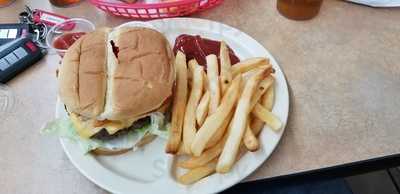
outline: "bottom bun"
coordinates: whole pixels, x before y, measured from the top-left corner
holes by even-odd
[[[133,148],[112,149],[105,148],[96,148],[96,149],[91,151],[92,154],[99,155],[106,155],[111,156],[116,155],[123,154],[133,149]],[[152,134],[147,133],[139,142],[137,142],[135,146],[137,147],[141,147],[152,142],[157,136]]]
[[[96,148],[96,149],[91,151],[91,153],[95,154],[96,155],[110,155],[108,156],[123,154],[131,150],[132,150],[132,148],[118,149],[114,149],[100,148]]]

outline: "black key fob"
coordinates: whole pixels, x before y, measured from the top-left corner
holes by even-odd
[[[23,71],[41,59],[46,54],[46,50],[39,47],[28,37],[21,37],[5,44],[0,47],[0,83],[5,83],[14,77],[19,73]]]

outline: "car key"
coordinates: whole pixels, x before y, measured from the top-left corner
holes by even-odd
[[[36,44],[35,44],[33,40],[27,37],[21,37],[5,44],[0,47],[0,83],[5,83],[14,77],[19,73],[23,71],[41,59],[46,54],[46,50],[41,48]]]
[[[20,37],[26,36],[29,32],[29,24],[15,23],[13,24],[0,24],[0,45],[2,45],[6,43],[16,39]]]

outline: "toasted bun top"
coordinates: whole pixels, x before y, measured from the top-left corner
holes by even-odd
[[[100,30],[87,34],[74,43],[68,50],[64,57],[60,71],[59,78],[60,82],[60,95],[61,99],[70,111],[90,118],[117,120],[122,120],[136,117],[155,110],[160,107],[167,98],[171,96],[174,79],[173,56],[171,49],[165,37],[159,32],[151,29],[138,27],[131,27],[127,28],[120,28],[110,32],[107,30]],[[113,42],[120,52],[113,54],[113,47],[110,42]]]
[[[174,78],[173,59],[173,55],[168,42],[162,34],[154,30],[146,28],[121,28],[117,33],[117,39],[115,43],[119,48],[118,61],[119,62],[114,71],[112,96],[113,96],[113,115],[109,117],[118,119],[136,116],[146,113],[158,108],[172,93],[172,89]]]
[[[68,50],[62,60],[62,64],[59,70],[59,94],[61,99],[67,107],[69,111],[78,113],[87,117],[94,117],[103,112],[104,108],[106,88],[106,52],[107,48],[105,43],[107,39],[107,35],[108,29],[102,29],[97,31],[86,34],[76,41]]]

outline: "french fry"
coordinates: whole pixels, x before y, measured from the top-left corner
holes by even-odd
[[[272,76],[267,76],[269,77],[264,78],[259,84],[257,89],[251,99],[251,103],[250,110],[259,102],[261,97],[263,97],[266,92],[270,88],[274,81]]]
[[[239,74],[244,73],[253,69],[263,66],[270,66],[268,58],[260,57],[254,57],[256,58],[251,58],[241,61],[234,65],[233,65],[231,69],[232,75],[234,77]]]
[[[264,124],[265,123],[260,120],[261,121],[253,121],[254,119],[251,120],[251,126],[248,126],[245,133],[243,138],[244,144],[249,151],[253,152],[258,150],[259,146],[258,139],[257,141],[256,135],[258,135]],[[264,93],[270,88],[274,81],[272,76],[268,76],[268,77],[261,81],[259,85],[258,84],[258,88],[251,99],[250,108],[250,110],[252,110],[256,104],[257,104],[261,97],[265,96]]]
[[[179,183],[187,185],[192,184],[209,175],[215,172],[216,161],[211,162],[203,166],[195,168],[190,170],[184,174],[178,177],[177,179]]]
[[[273,106],[274,102],[274,85],[272,82],[272,84],[261,98],[261,105],[267,108],[267,110],[272,111]],[[264,122],[258,118],[252,115],[250,127],[252,130],[255,136],[258,136],[264,126]]]
[[[214,146],[215,145],[219,142],[220,142],[221,138],[224,136],[225,132],[228,127],[233,115],[234,111],[231,111],[227,118],[226,117],[222,125],[215,133],[207,143],[206,145],[206,149],[207,149]]]
[[[221,40],[220,49],[220,70],[221,68],[220,76],[221,94],[223,95],[231,83],[232,81],[231,63],[229,54],[229,50],[225,42]],[[225,120],[223,125],[217,131],[207,144],[205,148],[209,148],[217,144],[224,134],[231,120],[233,115],[233,110]]]
[[[184,114],[186,107],[187,95],[188,91],[187,79],[187,75],[186,56],[182,52],[178,51],[176,55],[175,61],[176,75],[176,85],[174,88],[174,97],[172,111],[171,127],[169,136],[165,151],[168,153],[174,154],[178,151],[182,136],[182,131]]]
[[[208,85],[208,89],[210,93],[209,113],[210,114],[214,113],[218,107],[219,105],[221,96],[220,93],[219,79],[218,62],[216,55],[211,54],[211,55],[206,56],[207,67]]]
[[[273,83],[273,79],[272,76],[267,76],[269,77],[265,78],[258,84],[257,89],[254,93],[251,99],[250,108],[251,111],[253,108],[258,102],[263,95],[271,85]],[[259,143],[258,140],[253,132],[252,128],[246,126],[246,130],[243,137],[244,147],[248,150],[252,152],[257,151],[259,147]],[[251,71],[255,71],[250,75],[253,75],[258,72],[260,68],[262,69],[266,67],[261,67],[251,70]],[[260,121],[261,123],[257,125],[264,125],[264,122]],[[242,86],[241,90],[243,90],[244,85],[242,83],[241,88]],[[260,130],[263,128],[258,128],[256,129]],[[215,139],[216,135],[215,136],[214,134],[213,139]],[[257,131],[257,136],[259,132],[260,131]],[[273,71],[271,68],[271,72]]]
[[[210,98],[210,94],[208,90],[203,94],[203,95],[200,101],[196,111],[196,119],[198,126],[204,125],[203,124],[205,119],[206,119],[208,111]]]
[[[185,54],[177,52],[175,62],[176,74],[176,83],[174,89],[174,98],[172,104],[172,118],[170,134],[166,148],[166,153],[181,154],[189,154],[187,160],[177,162],[176,166],[189,170],[185,173],[177,177],[177,181],[183,184],[192,184],[215,172],[222,173],[228,172],[237,161],[248,151],[257,151],[261,145],[257,138],[265,123],[276,131],[282,127],[280,120],[271,112],[274,102],[275,95],[274,86],[274,77],[269,75],[274,72],[268,58],[262,57],[250,58],[232,66],[229,55],[229,50],[226,43],[221,41],[219,54],[220,64],[214,54],[206,56],[207,75],[194,59],[190,61],[187,67],[181,64],[186,64]],[[181,90],[185,85],[185,98],[182,98],[183,94],[177,90]],[[176,115],[181,116],[179,120]],[[177,99],[180,95],[181,100]]]
[[[186,155],[187,154],[184,149],[184,145],[181,143],[179,147],[177,152],[174,154],[179,156],[180,155]]]
[[[186,153],[190,153],[190,147],[196,133],[196,109],[200,100],[202,94],[203,86],[203,71],[204,73],[203,67],[199,66],[196,60],[192,60],[190,61],[189,62],[189,69],[192,69],[192,78],[191,89],[184,117],[183,132],[183,141],[184,149]]]
[[[216,171],[220,173],[225,173],[229,171],[232,167],[234,163],[238,153],[240,144],[246,128],[247,120],[249,113],[251,98],[255,91],[259,82],[266,76],[270,74],[270,70],[268,68],[264,68],[249,78],[245,85],[242,93],[240,97],[232,120],[229,129],[228,137],[223,150],[220,156],[217,164]]]
[[[199,156],[197,157],[192,157],[185,161],[179,162],[178,162],[177,166],[188,169],[191,169],[199,167],[204,165],[211,161],[219,156],[222,151],[223,148],[227,137],[227,133],[216,145],[205,151]]]
[[[240,85],[242,78],[241,76],[236,76],[229,87],[226,92],[222,100],[221,104],[215,112],[207,117],[204,123],[201,127],[197,132],[194,140],[191,147],[191,150],[194,156],[200,156],[204,149],[207,143],[215,133],[222,125],[224,121],[229,115],[235,104],[239,95],[239,91]]]
[[[204,88],[205,89],[203,90],[208,91],[208,84],[209,86],[208,76],[205,72],[203,75],[204,84],[203,82]]]
[[[275,95],[275,88],[273,83],[271,86],[272,87],[269,87],[265,94],[263,96],[261,100],[261,103],[267,110],[272,111],[273,105],[274,105]]]
[[[268,76],[261,81],[258,86],[257,89],[253,95],[251,99],[250,109],[248,110],[252,110],[255,105],[257,104],[260,99],[268,89],[273,83],[273,79],[272,76]],[[246,131],[243,138],[244,142],[245,145],[248,150],[253,152],[259,149],[259,144],[257,139],[255,136],[254,132],[253,132],[251,127],[247,126],[249,127],[246,127]]]
[[[194,68],[193,64],[191,67],[188,62],[187,67],[187,71],[188,69],[187,73],[188,79],[187,77],[188,82],[187,80],[188,84],[188,91],[190,91],[192,86],[193,74]],[[192,61],[191,59],[189,62]],[[193,60],[195,60],[194,58]]]
[[[256,116],[258,118],[263,121],[274,130],[278,130],[282,127],[282,123],[281,122],[276,116],[261,105],[260,104],[256,104],[256,105],[252,111],[252,114]]]
[[[257,137],[263,128],[265,123],[261,120],[253,115],[250,115],[251,120],[250,127],[254,135]]]
[[[221,70],[220,75],[220,79],[221,85],[220,83],[221,89],[221,93],[224,94],[224,93],[228,87],[232,80],[231,66],[231,62],[230,60],[228,47],[224,41],[221,41],[220,46],[220,68]]]
[[[249,124],[247,124],[244,136],[243,138],[243,142],[245,146],[249,151],[253,152],[259,149],[259,144],[258,140],[253,133],[252,129],[249,126]]]

